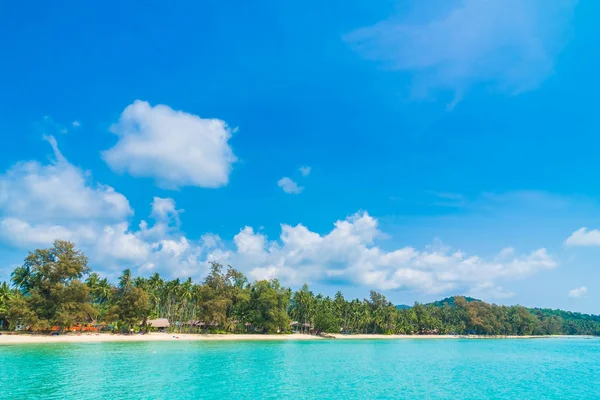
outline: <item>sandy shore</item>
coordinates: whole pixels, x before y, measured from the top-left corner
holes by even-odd
[[[40,335],[10,335],[4,334],[0,336],[0,345],[36,343],[88,343],[111,342],[138,342],[163,341],[260,341],[328,340],[335,339],[347,340],[368,339],[386,340],[401,339],[458,339],[462,337],[450,335],[379,335],[369,334],[347,335],[331,335],[327,338],[312,335],[300,334],[265,335],[255,334],[181,334],[152,333],[144,335],[117,335],[111,334],[89,335],[62,335],[58,336]],[[470,336],[474,339],[483,339],[516,338],[520,339],[529,338],[541,338],[541,336],[483,337]]]
[[[119,335],[113,334],[73,335],[67,334],[58,336],[40,335],[8,335],[4,334],[0,336],[0,345],[5,344],[50,343],[84,343],[107,342],[140,342],[163,341],[231,341],[250,340],[254,341],[275,340],[319,340],[324,338],[316,336],[295,334],[285,335],[229,334],[184,334],[150,333],[143,335]]]

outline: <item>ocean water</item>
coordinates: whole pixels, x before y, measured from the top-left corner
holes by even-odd
[[[17,345],[0,346],[0,398],[9,399],[305,399],[600,399],[600,338],[558,338],[554,339],[488,340],[333,340],[329,341],[207,342],[165,342]]]

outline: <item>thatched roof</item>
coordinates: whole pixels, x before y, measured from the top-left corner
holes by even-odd
[[[167,318],[159,318],[157,319],[149,320],[147,321],[148,325],[154,328],[166,328],[170,326],[170,324]]]
[[[204,326],[205,324],[205,322],[204,321],[196,320],[190,320],[183,324],[186,324],[184,325],[197,326]]]

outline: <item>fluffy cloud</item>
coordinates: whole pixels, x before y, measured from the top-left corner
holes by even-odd
[[[569,297],[574,298],[579,298],[583,296],[587,293],[587,288],[583,286],[582,287],[570,290],[568,294]]]
[[[160,221],[172,221],[177,227],[180,223],[179,215],[183,212],[183,210],[177,209],[175,203],[174,199],[170,198],[166,198],[154,197],[153,199],[151,216],[156,219]]]
[[[133,212],[126,197],[119,193],[109,186],[99,184],[95,185],[91,184],[89,173],[71,164],[63,157],[56,144],[54,137],[46,137],[54,151],[54,160],[49,164],[43,165],[35,161],[22,162],[17,164],[0,176],[0,214],[8,215],[12,217],[29,220],[34,219],[42,219],[46,221],[57,221],[64,218],[84,220],[98,218],[117,220],[128,217]]]
[[[205,271],[206,263],[198,257],[205,246],[203,241],[194,242],[187,239],[178,231],[180,210],[176,206],[173,199],[156,197],[152,200],[151,224],[143,220],[136,229],[129,225],[129,217],[133,214],[126,197],[107,186],[94,183],[90,174],[71,164],[60,152],[53,137],[48,139],[54,149],[54,160],[45,165],[32,161],[16,164],[0,177],[0,237],[4,243],[27,250],[32,248],[49,246],[56,239],[73,241],[89,255],[93,267],[102,269],[106,272],[117,271],[125,267],[138,267],[143,271],[159,271],[170,276],[194,275],[201,276]]]
[[[513,296],[496,283],[525,278],[543,270],[555,268],[557,264],[544,248],[522,255],[515,255],[513,249],[503,249],[496,256],[489,259],[469,255],[446,247],[418,250],[412,247],[403,247],[386,251],[374,243],[382,234],[378,228],[378,221],[365,212],[360,212],[344,220],[337,221],[329,233],[322,235],[311,231],[303,225],[292,226],[283,224],[279,241],[269,241],[266,236],[248,227],[243,228],[234,239],[236,251],[224,251],[220,248],[218,257],[213,254],[213,258],[235,265],[248,273],[255,279],[278,278],[288,285],[299,285],[305,282],[342,282],[370,287],[379,290],[390,290],[405,289],[423,293],[436,294],[457,290],[480,294],[486,298],[503,298]]]
[[[93,267],[107,273],[116,273],[127,267],[139,268],[142,273],[159,272],[167,276],[178,277],[188,276],[201,277],[206,270],[206,261],[200,258],[204,248],[214,248],[214,243],[210,247],[202,241],[193,242],[189,240],[175,228],[173,217],[158,219],[151,215],[152,225],[143,220],[137,229],[132,228],[127,221],[110,224],[104,224],[96,219],[85,223],[74,220],[66,220],[61,224],[32,223],[16,218],[5,218],[0,221],[0,236],[6,243],[28,250],[34,247],[46,247],[51,245],[54,240],[59,239],[73,241],[89,255]],[[155,202],[167,199],[155,198]]]
[[[286,193],[291,194],[298,194],[302,192],[304,188],[299,186],[297,183],[288,177],[282,177],[277,183],[280,188]]]
[[[119,122],[111,127],[111,131],[117,135],[119,139],[116,145],[102,154],[103,158],[112,169],[119,172],[126,172],[133,176],[154,178],[159,185],[168,188],[176,188],[184,186],[195,186],[213,188],[227,185],[233,162],[237,160],[229,144],[232,132],[224,121],[217,119],[203,119],[196,115],[174,110],[165,105],[152,106],[146,102],[137,100],[132,104],[126,107],[122,113]]]
[[[588,230],[587,228],[583,227],[574,232],[566,239],[565,244],[571,246],[600,246],[600,231],[595,229],[593,230]]]
[[[95,233],[94,229],[84,225],[69,227],[57,224],[47,224],[41,223],[33,225],[26,221],[18,218],[7,217],[0,220],[0,236],[7,242],[19,247],[28,248],[39,246],[46,246],[50,244],[57,238],[72,241],[85,239],[86,241],[90,241],[94,239]]]
[[[303,225],[281,225],[281,233],[276,240],[271,240],[261,231],[246,225],[234,238],[231,247],[218,236],[208,233],[195,240],[189,239],[179,229],[181,211],[172,198],[153,197],[150,217],[133,227],[130,222],[132,211],[126,198],[112,188],[92,182],[90,174],[70,164],[58,150],[52,139],[56,159],[47,165],[31,162],[17,164],[0,177],[2,187],[0,203],[0,235],[5,243],[26,250],[51,244],[54,239],[72,240],[88,254],[93,268],[114,276],[124,268],[131,267],[143,274],[158,272],[168,277],[192,276],[197,279],[205,275],[209,260],[233,265],[254,279],[279,278],[286,285],[298,286],[304,283],[343,283],[381,290],[408,290],[427,294],[467,293],[486,298],[504,298],[513,295],[500,286],[505,282],[524,278],[555,267],[557,262],[542,248],[527,254],[519,254],[512,248],[501,249],[494,257],[480,257],[438,244],[420,249],[408,246],[383,249],[377,242],[386,236],[379,230],[378,221],[366,212],[359,212],[335,223],[327,234],[315,233]],[[70,195],[60,203],[46,192],[53,188],[64,188]],[[36,212],[28,212],[34,206]]]
[[[554,1],[538,0],[454,0],[435,7],[428,2],[418,3],[414,15],[402,20],[396,17],[357,30],[347,35],[346,40],[361,54],[367,58],[384,61],[392,69],[415,72],[414,86],[415,94],[423,96],[435,89],[449,89],[457,92],[455,102],[460,100],[461,93],[476,84],[485,84],[512,93],[516,93],[534,89],[552,74],[556,57],[568,41],[571,19],[577,0],[558,0]]]

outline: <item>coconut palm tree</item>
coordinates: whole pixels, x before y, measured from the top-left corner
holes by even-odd
[[[95,272],[92,272],[88,277],[85,282],[88,287],[89,287],[91,292],[94,293],[100,280],[100,276]]]
[[[4,328],[6,317],[8,313],[8,304],[13,294],[7,282],[2,282],[0,285],[0,329]]]
[[[11,297],[12,293],[9,286],[7,282],[2,282],[0,285],[0,304],[6,304]]]
[[[107,278],[103,278],[98,282],[96,290],[96,295],[101,304],[109,302],[113,294],[113,287],[109,282]]]
[[[11,276],[11,280],[14,286],[21,291],[22,294],[27,294],[31,286],[31,282],[33,278],[33,274],[31,268],[27,265],[17,267],[12,273]]]
[[[119,278],[119,285],[118,283],[119,288],[123,289],[124,288],[132,285],[132,277],[131,270],[129,269],[125,269],[122,274]]]
[[[148,290],[148,282],[146,278],[139,276],[140,277],[136,277],[133,281],[133,286],[139,288],[146,290]]]

